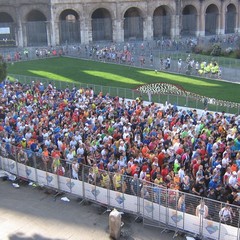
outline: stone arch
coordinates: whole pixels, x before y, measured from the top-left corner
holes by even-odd
[[[32,22],[35,21],[47,21],[47,20],[46,16],[39,10],[35,9],[33,10],[32,10],[28,13],[26,17],[26,21]]]
[[[158,7],[154,10],[153,17],[153,38],[156,39],[160,39],[165,37],[169,38],[171,34],[171,11],[169,7],[165,5],[163,5]]]
[[[211,5],[207,6],[205,13],[205,34],[206,36],[210,35],[214,35],[217,34],[219,15],[219,11],[218,7],[214,4],[209,4]]]
[[[60,44],[66,44],[64,43],[71,44],[77,43],[81,42],[80,31],[80,19],[79,15],[75,10],[71,9],[66,9],[62,11],[59,16],[59,38]]]
[[[143,40],[143,15],[140,9],[136,7],[131,7],[127,9],[124,14],[124,40],[128,41],[129,40]]]
[[[237,13],[236,6],[234,4],[230,4],[226,7],[225,24],[225,32],[226,34],[230,33],[234,33],[235,32],[236,24],[236,19]]]
[[[196,35],[197,27],[197,10],[195,6],[191,5],[188,5],[184,7],[182,11],[182,22],[181,35],[184,36],[194,36]]]
[[[6,12],[0,12],[0,22],[3,23],[13,22],[14,21],[11,15]]]
[[[112,23],[112,17],[109,10],[105,8],[97,8],[92,14],[91,16],[92,20],[92,40],[95,41],[112,41],[113,34]]]
[[[13,18],[9,13],[5,12],[0,12],[0,48],[1,46],[3,47],[14,46],[16,45],[15,38],[16,25],[15,24]]]
[[[32,9],[26,16],[26,27],[27,45],[30,46],[43,46],[47,45],[47,28],[46,23],[47,19],[45,15],[39,10],[35,9]]]

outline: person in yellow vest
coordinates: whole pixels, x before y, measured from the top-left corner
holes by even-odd
[[[101,180],[101,185],[104,189],[105,188],[109,189],[110,185],[110,178],[107,172],[108,171],[103,171],[100,178]]]
[[[160,173],[157,173],[157,175],[154,181],[155,184],[160,185],[163,183],[163,179]]]
[[[116,172],[113,177],[113,182],[114,190],[117,191],[121,191],[122,183],[122,179],[121,170],[120,170]]]
[[[199,71],[198,72],[201,76],[204,72],[204,69],[206,65],[206,62],[201,62]]]
[[[211,69],[211,67],[210,63],[208,64],[207,65],[204,69],[204,72],[206,75],[210,73]]]

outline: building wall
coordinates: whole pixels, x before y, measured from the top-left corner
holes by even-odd
[[[118,42],[136,38],[140,40],[149,40],[165,38],[166,37],[177,38],[183,34],[187,36],[200,36],[221,34],[238,32],[240,27],[239,10],[239,1],[235,0],[149,0],[142,1],[138,0],[122,0],[124,1],[99,0],[92,1],[82,0],[1,0],[0,11],[0,39],[9,37],[14,38],[17,46],[29,46],[39,42],[43,44],[54,45],[62,44],[64,40],[69,41],[75,41],[87,44],[87,43],[98,40],[110,40]],[[74,13],[73,15],[77,17],[75,22],[69,22],[62,18],[64,12]],[[11,26],[11,36],[1,32],[1,29],[9,26]]]

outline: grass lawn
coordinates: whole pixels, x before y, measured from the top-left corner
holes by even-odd
[[[234,102],[240,102],[239,93],[240,89],[240,85],[216,80],[210,80],[193,77],[184,76],[162,72],[157,74],[151,70],[131,67],[114,64],[109,64],[98,62],[82,60],[64,57],[58,58],[44,59],[25,62],[18,62],[13,65],[8,65],[8,74],[16,74],[52,79],[63,82],[76,83],[84,83],[107,86],[132,89],[136,88],[140,85],[149,83],[164,82],[181,85],[185,90],[204,96]]]

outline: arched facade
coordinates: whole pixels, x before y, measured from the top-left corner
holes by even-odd
[[[238,0],[212,0],[208,1],[198,0],[180,0],[176,1],[162,0],[129,1],[129,0],[116,1],[98,0],[94,1],[78,0],[12,0],[13,1],[2,0],[0,7],[0,45],[35,46],[45,45],[73,44],[94,42],[101,41],[110,41],[119,42],[133,40],[157,40],[165,38],[177,38],[180,36],[207,36],[219,34],[231,34],[239,32],[240,28],[240,19],[239,17],[240,5]]]
[[[80,19],[79,15],[75,10],[71,9],[66,9],[62,11],[59,17],[58,30],[59,28],[59,43],[62,44],[72,44],[76,43],[81,42],[80,33]]]

